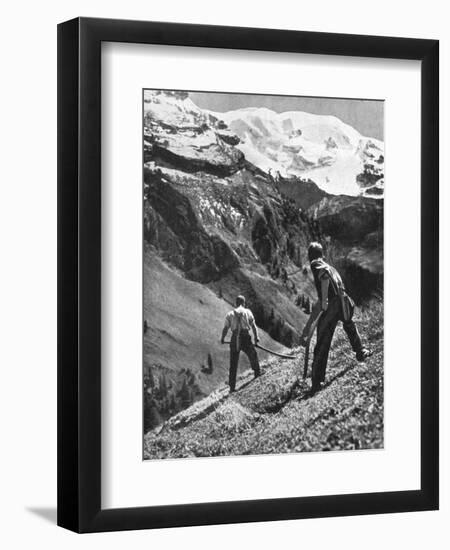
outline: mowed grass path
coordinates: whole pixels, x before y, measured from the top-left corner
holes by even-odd
[[[149,432],[144,439],[144,458],[149,459],[278,453],[351,449],[383,448],[383,314],[382,303],[373,300],[370,306],[357,313],[356,320],[364,341],[373,349],[374,353],[365,363],[357,363],[341,325],[337,329],[329,359],[325,387],[313,397],[309,396],[310,380],[302,381],[303,351],[296,360],[272,360],[264,365],[262,376],[223,400],[206,416],[178,429],[166,428],[159,433]]]

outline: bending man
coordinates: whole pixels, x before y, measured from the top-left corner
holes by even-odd
[[[353,320],[354,308],[354,302],[347,294],[341,278],[337,270],[326,262],[323,257],[323,249],[320,243],[314,242],[309,245],[308,256],[318,296],[318,303],[314,306],[322,308],[322,315],[319,320],[317,330],[317,341],[314,351],[314,357],[312,367],[312,393],[318,392],[324,382],[329,352],[332,340],[338,321],[342,321],[343,326],[358,361],[362,362],[372,353],[363,347],[358,330]],[[307,335],[307,327],[304,328],[301,342],[304,346]]]
[[[226,316],[221,339],[222,345],[228,332],[231,328],[230,357],[229,384],[231,393],[235,391],[236,379],[240,351],[242,350],[248,357],[256,379],[260,374],[260,369],[259,362],[256,350],[250,336],[250,329],[253,333],[256,345],[259,341],[258,333],[254,317],[250,309],[245,307],[245,298],[239,295],[236,300],[236,308],[229,312]]]

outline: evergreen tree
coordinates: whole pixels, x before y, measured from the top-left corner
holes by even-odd
[[[210,353],[208,353],[207,361],[208,369],[208,370],[211,374],[213,370],[213,362],[212,357]]]
[[[154,388],[155,384],[153,374],[151,369],[149,368],[146,374],[146,377],[145,377],[147,385],[151,388]]]
[[[169,404],[170,412],[172,413],[176,411],[176,405],[175,398],[173,394],[170,395]]]
[[[185,379],[184,377],[182,386],[179,393],[181,402],[182,408],[187,408],[192,402],[192,397],[190,389],[187,383],[186,377]]]
[[[163,397],[167,395],[167,385],[165,373],[161,373],[159,383],[159,388],[161,397]]]
[[[311,314],[311,303],[309,298],[308,296],[306,301],[305,308],[305,313],[310,314]]]

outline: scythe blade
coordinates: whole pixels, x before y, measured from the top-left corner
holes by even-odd
[[[259,344],[255,344],[255,348],[256,347],[273,355],[274,355],[283,359],[294,359],[298,356],[296,355],[289,355],[280,353],[265,347],[264,347],[258,343]],[[225,344],[229,344],[232,342],[228,341],[224,341],[223,343]]]

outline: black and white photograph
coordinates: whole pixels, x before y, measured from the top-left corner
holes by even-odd
[[[384,102],[379,100],[317,97],[303,97],[144,89],[143,98],[143,390],[144,459],[162,459],[376,449],[384,446],[384,421],[383,222],[385,179]]]

